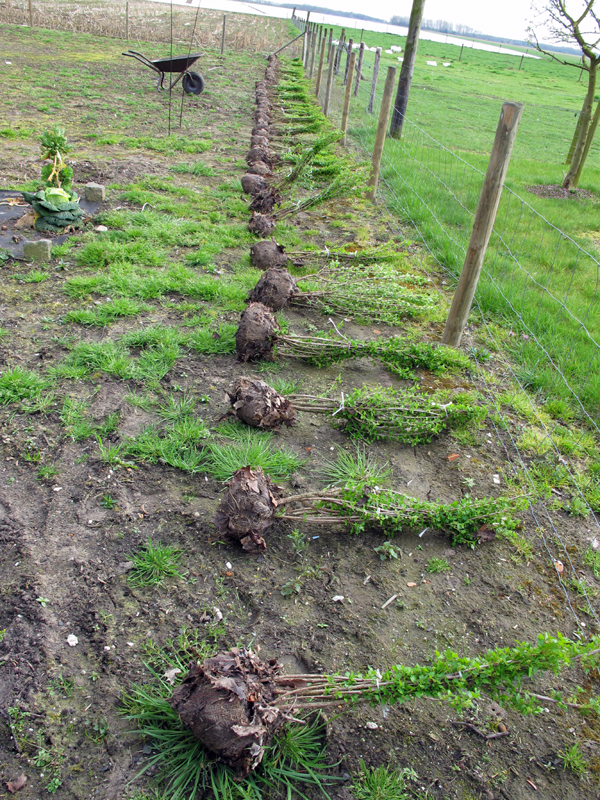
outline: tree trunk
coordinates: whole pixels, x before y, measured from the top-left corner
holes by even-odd
[[[600,101],[597,105],[592,121],[589,127],[583,152],[580,161],[574,185],[577,186],[591,146],[594,138],[600,117]]]
[[[390,136],[397,139],[401,137],[403,123],[406,111],[418,45],[421,23],[423,15],[425,0],[413,0],[413,3],[405,47],[404,59],[402,65],[390,130]]]
[[[588,87],[581,113],[581,128],[577,143],[574,150],[571,165],[562,185],[564,189],[576,188],[579,175],[583,166],[583,155],[589,131],[596,85],[597,72],[598,62],[590,60],[588,75]]]
[[[576,126],[571,144],[568,152],[567,157],[564,163],[567,165],[571,164],[573,155],[575,148],[577,142],[579,138],[581,130],[582,118],[581,113],[579,113],[577,121]]]

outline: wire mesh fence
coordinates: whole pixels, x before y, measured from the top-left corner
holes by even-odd
[[[581,467],[585,457],[598,458],[600,395],[600,262],[595,254],[554,225],[508,185],[504,190],[482,270],[468,329],[463,340],[478,363],[477,373],[490,410],[496,441],[506,456],[503,471],[506,482],[530,497],[530,510],[537,534],[577,628],[584,634],[588,622],[600,623],[591,601],[592,591],[578,571],[556,512],[556,505],[585,521],[586,547],[599,547],[600,481]],[[436,270],[449,285],[457,279],[464,260],[485,175],[480,164],[472,164],[440,142],[406,116],[401,139],[385,139],[377,201],[395,237],[417,239],[427,251]],[[381,70],[374,96],[371,91],[374,57],[370,50],[365,56],[351,101],[348,142],[369,159],[373,151],[385,77]],[[328,114],[333,126],[340,127],[348,44],[337,44],[340,68],[333,77]],[[483,339],[494,354],[495,371],[488,369],[476,344]],[[507,392],[498,391],[498,372],[513,388]],[[317,98],[324,107],[328,83],[323,79]],[[579,425],[570,425],[568,408],[574,408]],[[560,411],[562,402],[565,414],[548,414],[548,407]],[[520,411],[520,422],[514,418],[515,403]]]

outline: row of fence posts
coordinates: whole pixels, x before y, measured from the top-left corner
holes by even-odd
[[[458,347],[468,319],[500,201],[511,154],[523,108],[521,103],[505,102],[502,108],[464,262],[441,342]],[[342,53],[345,49],[348,53],[343,82],[345,89],[341,123],[344,144],[346,146],[351,96],[358,96],[365,46],[361,40],[357,62],[351,37],[346,44],[343,28],[337,47],[332,43],[333,30],[309,22],[310,13],[305,20],[295,16],[295,8],[291,20],[303,33],[303,64],[308,77],[312,80],[317,51],[318,65],[315,81],[315,96],[319,96],[322,82],[325,56],[328,64],[326,89],[322,109],[325,116],[329,116],[334,75],[339,75]],[[375,203],[380,172],[396,81],[397,68],[389,65],[383,91],[377,128],[371,161],[368,197]],[[373,73],[367,113],[373,112],[382,48],[377,47],[375,55]],[[356,68],[354,91],[351,86]]]

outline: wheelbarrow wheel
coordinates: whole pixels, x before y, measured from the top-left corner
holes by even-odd
[[[195,72],[188,72],[184,75],[182,83],[184,91],[188,94],[198,95],[203,92],[205,84],[203,76]]]

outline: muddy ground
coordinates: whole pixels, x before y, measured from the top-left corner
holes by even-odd
[[[504,539],[470,549],[452,547],[440,532],[407,532],[393,543],[402,551],[397,561],[382,561],[373,548],[382,543],[382,536],[302,526],[310,546],[302,558],[293,550],[290,525],[278,520],[268,533],[265,555],[249,555],[219,540],[212,519],[224,486],[201,473],[190,474],[163,464],[107,465],[95,437],[76,442],[59,419],[65,397],[88,398],[90,420],[98,424],[117,411],[118,425],[103,441],[116,445],[158,420],[155,408],[143,409],[125,399],[133,391],[161,398],[187,393],[206,400],[195,409],[212,429],[229,409],[223,394],[234,378],[254,368],[237,363],[234,355],[204,356],[186,352],[153,388],[98,372],[80,380],[61,378],[54,388],[56,402],[43,413],[24,413],[17,404],[1,409],[0,532],[2,546],[0,608],[0,797],[9,796],[4,783],[24,772],[29,781],[18,797],[97,798],[101,800],[150,796],[150,775],[133,780],[151,751],[119,713],[123,693],[133,683],[148,679],[148,646],[162,646],[185,629],[200,629],[218,646],[259,644],[262,656],[277,657],[293,672],[361,670],[401,662],[415,664],[446,648],[466,654],[535,638],[540,631],[594,631],[596,623],[575,591],[563,591],[552,563],[560,555],[555,530],[593,595],[600,585],[582,559],[595,534],[590,522],[541,505],[523,516],[523,535],[533,550],[525,555]],[[190,200],[175,189],[201,194],[207,205],[199,211],[239,232],[239,243],[210,256],[216,278],[249,269],[246,200],[238,193],[234,204],[221,211],[217,188],[241,177],[251,132],[255,81],[262,77],[266,61],[257,55],[207,55],[204,69],[216,65],[204,96],[185,100],[184,129],[174,134],[210,144],[202,154],[187,155],[171,147],[160,153],[130,138],[166,136],[168,100],[153,91],[151,75],[118,55],[123,43],[5,26],[0,32],[9,66],[1,65],[6,94],[0,143],[1,187],[28,188],[40,169],[37,134],[55,120],[66,124],[72,143],[76,185],[96,180],[110,187],[100,214],[116,208],[140,210],[130,185],[176,204]],[[526,718],[483,701],[462,717],[445,705],[422,700],[389,710],[362,706],[328,724],[327,756],[348,785],[331,789],[331,797],[352,798],[351,782],[361,764],[414,767],[420,777],[412,792],[422,798],[542,798],[552,800],[598,797],[600,730],[597,720],[551,706],[545,714]],[[43,268],[43,280],[26,280],[37,268],[8,258],[1,265],[0,354],[2,369],[19,366],[43,375],[63,361],[74,342],[116,339],[143,325],[184,326],[192,317],[216,311],[175,292],[148,302],[148,309],[100,328],[65,321],[67,312],[108,303],[106,296],[71,299],[64,288],[73,277],[94,275],[94,267],[78,264],[77,255],[94,236],[95,219],[75,246]],[[420,498],[450,502],[466,494],[495,495],[504,491],[517,455],[511,443],[527,423],[507,414],[508,431],[492,419],[461,440],[445,435],[423,446],[371,445],[368,452],[392,470],[392,486]],[[360,199],[333,203],[280,226],[276,237],[289,247],[370,245],[389,238],[376,209]],[[323,417],[302,413],[297,428],[283,430],[278,439],[305,461],[283,487],[293,493],[323,486],[318,471],[350,442]],[[338,393],[365,384],[401,387],[399,379],[365,359],[321,370],[283,359],[268,368],[277,378],[301,379],[304,394]],[[183,577],[157,589],[133,588],[128,581],[131,556],[150,539],[179,547]],[[283,312],[290,331],[304,334],[330,327],[326,318],[309,311]],[[595,692],[598,684],[576,672],[556,682],[540,679],[537,690],[544,695],[554,686]],[[564,768],[558,753],[578,741],[589,767],[581,777]],[[454,723],[463,718],[490,732],[501,718],[511,735],[490,742]],[[383,325],[358,326],[349,320],[343,332],[363,339],[398,332]],[[502,354],[494,352],[486,368],[497,390],[508,385]],[[172,164],[200,160],[211,172],[203,177],[172,172]],[[401,243],[413,270],[427,270],[426,258],[413,244]],[[438,340],[443,326],[441,313],[421,325],[420,337]],[[440,384],[484,389],[474,370]],[[446,558],[451,570],[436,575],[425,570],[431,557]],[[236,323],[240,309],[220,307],[212,321]],[[439,277],[430,273],[442,309],[447,302]],[[300,589],[284,597],[282,588],[298,575]],[[169,261],[179,262],[191,247],[170,250]],[[435,386],[436,376],[422,374],[422,385]],[[52,466],[57,472],[40,477],[39,468]],[[108,495],[114,502],[110,509],[100,503]],[[51,756],[40,763],[40,747]]]

